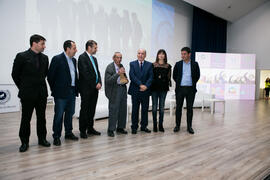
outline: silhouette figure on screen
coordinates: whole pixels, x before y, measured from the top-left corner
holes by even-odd
[[[142,27],[139,21],[136,13],[132,13],[132,27],[133,25],[132,41],[133,49],[138,49],[136,48],[140,47],[141,42],[143,38],[143,34]]]

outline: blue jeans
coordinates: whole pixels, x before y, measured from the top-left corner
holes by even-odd
[[[61,136],[63,120],[63,115],[64,117],[65,135],[70,135],[72,132],[73,127],[72,126],[72,119],[73,115],[75,112],[75,91],[74,89],[74,93],[67,98],[54,98],[55,104],[54,111],[55,111],[53,123],[53,138],[60,138]]]
[[[153,123],[156,124],[157,124],[157,109],[159,103],[159,124],[162,125],[164,116],[164,111],[165,101],[167,93],[167,91],[153,91],[152,94],[152,109]]]

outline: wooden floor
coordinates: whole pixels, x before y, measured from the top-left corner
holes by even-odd
[[[37,146],[35,115],[32,121],[32,132],[30,140],[30,149],[24,153],[18,153],[20,142],[18,136],[18,130],[20,122],[20,113],[0,114],[0,180],[9,179],[13,180],[24,179],[95,179],[122,179],[126,180],[133,179],[190,179],[263,179],[270,171],[270,101],[226,101],[226,111],[224,115],[220,111],[211,116],[209,108],[204,113],[199,109],[194,110],[193,126],[195,131],[195,135],[191,135],[186,132],[186,110],[184,110],[181,131],[173,134],[174,122],[174,117],[169,118],[169,112],[165,112],[165,133],[155,133],[147,134],[140,132],[136,135],[132,135],[129,128],[129,135],[118,135],[113,138],[106,136],[107,120],[96,121],[95,128],[102,132],[102,136],[79,140],[78,142],[66,141],[62,138],[62,146],[58,147],[54,146],[48,148]],[[48,140],[52,143],[52,128],[53,106],[47,106],[47,118]],[[74,133],[79,136],[78,125],[78,119],[73,119]],[[149,128],[152,128],[152,117],[149,112]],[[217,110],[223,109],[217,105]]]

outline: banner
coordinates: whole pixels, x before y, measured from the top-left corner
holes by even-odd
[[[255,100],[255,58],[256,58],[255,54],[242,54],[220,53],[214,53],[196,52],[196,60],[199,64],[201,72],[201,76],[198,82],[197,87],[198,90],[206,93],[215,94],[215,97],[221,99],[228,99]]]

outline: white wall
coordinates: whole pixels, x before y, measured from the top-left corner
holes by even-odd
[[[76,42],[78,50],[76,58],[84,51],[85,42],[90,39],[94,39],[98,42],[99,50],[97,55],[102,77],[104,77],[105,68],[112,60],[113,51],[121,51],[123,54],[123,63],[127,70],[130,61],[136,59],[136,52],[139,47],[146,48],[147,52],[147,60],[154,61],[158,49],[163,48],[167,50],[170,64],[174,65],[176,61],[180,59],[180,50],[182,46],[191,46],[192,16],[192,6],[182,1],[166,0],[101,0],[99,1],[91,0],[0,0],[0,18],[1,22],[0,35],[0,50],[1,54],[0,63],[0,84],[8,84],[13,83],[11,76],[12,65],[16,53],[23,51],[29,48],[29,37],[34,33],[43,35],[47,40],[46,45],[47,47],[44,53],[48,55],[50,59],[55,55],[62,52],[62,45],[65,40],[70,39]],[[154,28],[158,25],[162,28]]]
[[[256,54],[256,99],[260,98],[259,97],[260,77],[260,70],[266,69],[270,69],[270,11],[270,0],[245,16],[241,18],[232,24],[228,24],[227,33],[227,53],[252,53]]]

